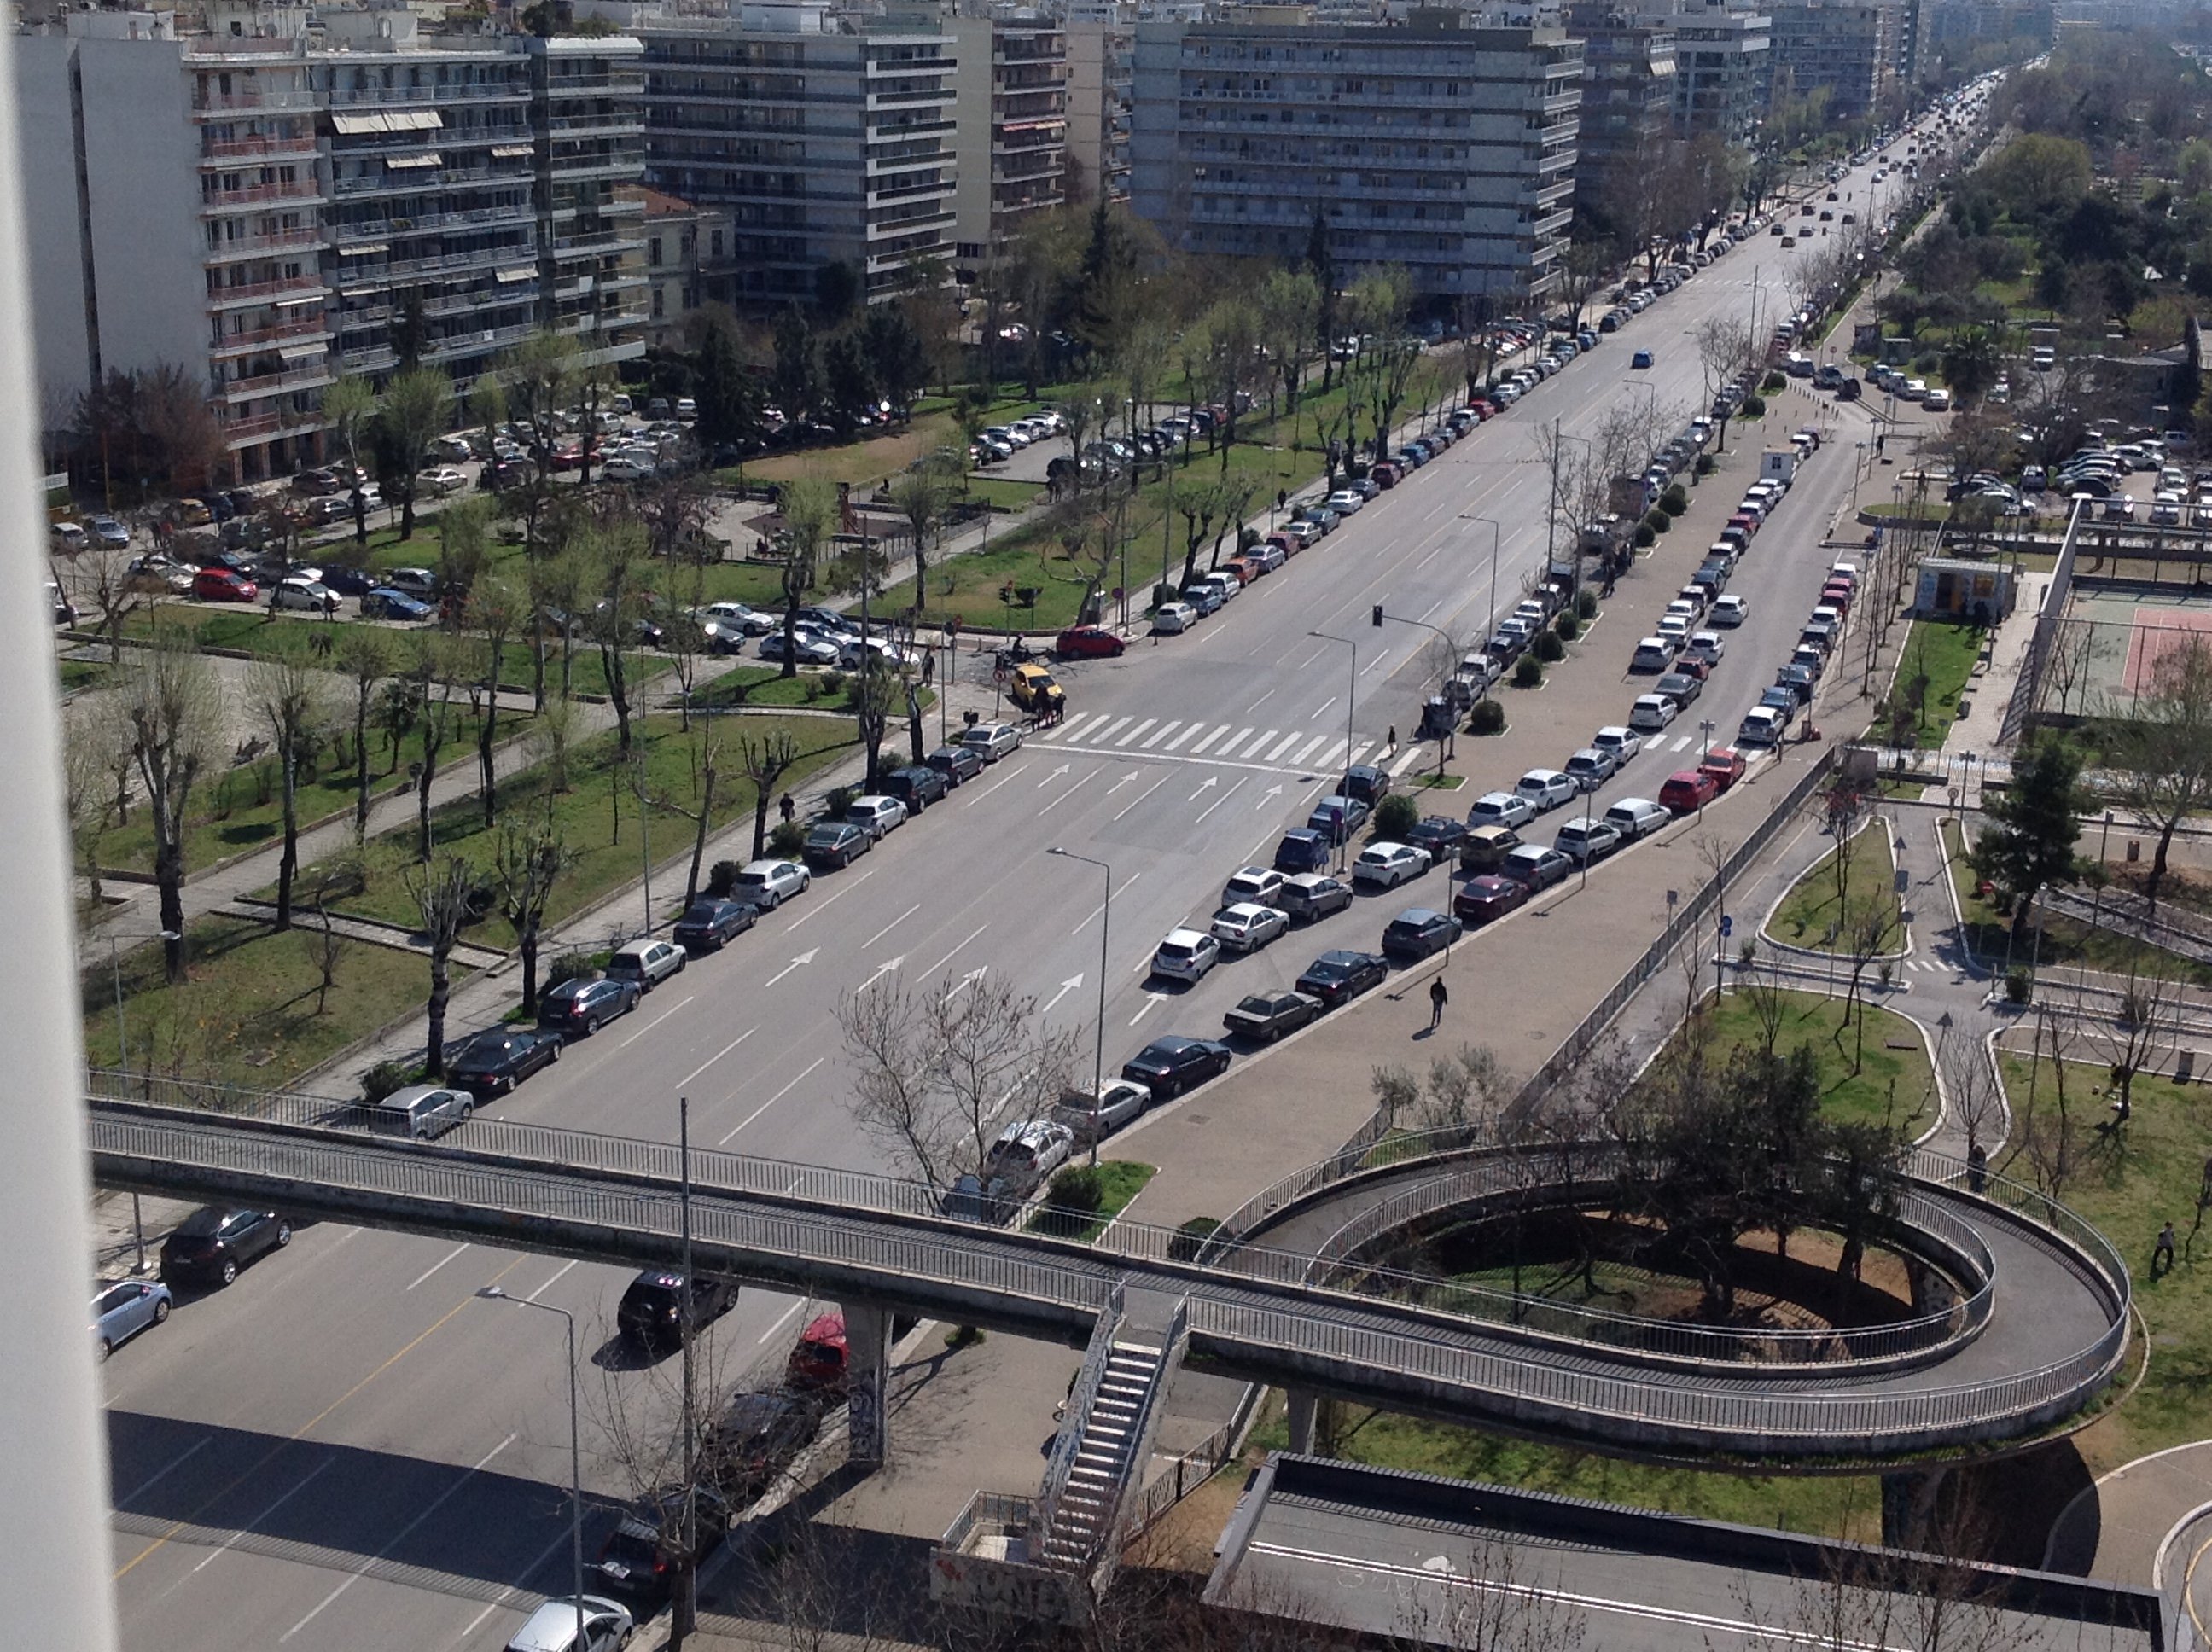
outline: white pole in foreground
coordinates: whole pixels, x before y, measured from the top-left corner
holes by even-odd
[[[15,547],[0,560],[0,661],[14,714],[0,724],[0,839],[9,849],[0,873],[0,923],[15,944],[12,1012],[0,1023],[0,1070],[9,1074],[9,1151],[0,1160],[0,1227],[11,1261],[0,1280],[0,1321],[10,1328],[7,1351],[0,1356],[0,1418],[9,1419],[9,1449],[0,1455],[0,1582],[10,1600],[9,1640],[21,1645],[112,1652],[116,1644],[106,1448],[82,1282],[91,1245],[81,1022],[69,855],[60,788],[59,716],[41,550],[46,541],[35,462],[40,395],[31,380],[12,39],[0,44],[0,545]]]

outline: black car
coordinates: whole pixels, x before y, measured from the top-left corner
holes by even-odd
[[[1460,922],[1450,915],[1426,908],[1413,908],[1402,913],[1386,927],[1382,940],[1382,951],[1390,960],[1402,963],[1417,962],[1443,950],[1462,932]]]
[[[752,927],[759,916],[757,908],[748,902],[712,898],[696,901],[681,914],[672,932],[672,938],[689,954],[696,955],[718,950],[731,939]]]
[[[701,1442],[702,1478],[733,1507],[744,1508],[758,1499],[812,1441],[821,1427],[825,1395],[781,1388],[775,1391],[739,1394],[708,1428]]]
[[[381,582],[381,575],[372,570],[333,563],[324,567],[322,582],[331,591],[343,596],[362,596],[378,587]]]
[[[1386,980],[1389,964],[1384,957],[1349,950],[1332,950],[1318,957],[1296,981],[1296,990],[1316,997],[1330,1008],[1337,1007]]]
[[[648,1616],[669,1600],[684,1558],[681,1541],[685,1514],[683,1494],[671,1491],[644,1500],[625,1513],[604,1543],[593,1569],[599,1586],[642,1608]],[[691,1552],[696,1556],[709,1555],[726,1536],[731,1521],[728,1504],[715,1490],[704,1485],[695,1487],[689,1512],[694,1527]]]
[[[1157,1100],[1169,1098],[1227,1070],[1232,1055],[1228,1047],[1216,1041],[1170,1035],[1155,1040],[1122,1066],[1121,1077],[1149,1086]]]
[[[875,790],[879,794],[896,798],[907,805],[909,814],[916,814],[947,795],[952,783],[945,774],[926,764],[902,768],[880,775]]]
[[[504,1091],[511,1092],[523,1079],[558,1059],[564,1042],[558,1032],[544,1029],[501,1028],[489,1029],[447,1046],[444,1076],[449,1084],[468,1090],[479,1099]]]
[[[1317,1018],[1326,1007],[1321,999],[1307,993],[1291,991],[1248,996],[1224,1015],[1224,1028],[1230,1034],[1243,1036],[1262,1042],[1273,1042]]]
[[[1333,847],[1328,838],[1321,832],[1302,828],[1286,832],[1279,844],[1273,860],[1273,870],[1288,874],[1326,870],[1329,863]]]
[[[1389,793],[1391,783],[1390,777],[1383,769],[1370,765],[1356,765],[1347,769],[1337,789],[1338,794],[1353,798],[1372,807]]]
[[[617,1304],[617,1322],[619,1334],[648,1351],[678,1343],[688,1278],[681,1270],[646,1269],[632,1281]],[[689,1279],[691,1324],[695,1332],[734,1307],[738,1297],[738,1282],[716,1276],[696,1273]]]
[[[950,787],[956,787],[982,771],[986,762],[980,754],[967,746],[955,744],[938,748],[928,755],[926,765],[945,775]]]
[[[641,995],[641,983],[629,980],[574,978],[559,984],[540,996],[538,1023],[543,1028],[588,1036],[606,1022],[635,1008]]]
[[[240,1267],[268,1251],[289,1244],[293,1234],[290,1224],[272,1212],[208,1206],[195,1211],[168,1236],[161,1248],[160,1274],[166,1282],[213,1280],[227,1285],[234,1281]]]
[[[843,821],[825,821],[809,829],[802,845],[802,857],[809,866],[820,872],[843,868],[873,846],[874,837],[864,829]]]
[[[1431,864],[1443,864],[1456,857],[1459,844],[1466,838],[1468,829],[1463,823],[1448,817],[1431,816],[1421,818],[1407,834],[1404,841],[1412,846],[1427,850],[1431,853]]]

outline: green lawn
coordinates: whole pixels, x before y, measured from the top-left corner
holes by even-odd
[[[112,667],[103,662],[64,658],[58,660],[58,671],[61,690],[65,694],[94,688],[104,683]]]
[[[1917,744],[1922,750],[1939,749],[1959,711],[1960,696],[1965,691],[1985,636],[1982,628],[1946,621],[1921,620],[1913,622],[1902,653],[1892,695],[1917,704]]]
[[[1095,1215],[1079,1222],[1069,1213],[1041,1211],[1030,1218],[1028,1230],[1087,1242],[1097,1238],[1132,1201],[1157,1173],[1156,1166],[1129,1161],[1105,1159],[1097,1168],[1101,1197]]]
[[[2078,1437],[2092,1473],[2203,1435],[2203,1374],[2212,1367],[2212,1230],[2182,1244],[2174,1269],[2156,1280],[2151,1278],[2153,1243],[2161,1223],[2171,1220],[2185,1242],[2195,1218],[2203,1167],[2212,1157],[2212,1114],[2201,1086],[2179,1087],[2162,1078],[2139,1076],[2132,1084],[2130,1121],[2117,1139],[2097,1139],[2089,1125],[2108,1116],[2105,1097],[2094,1092],[2109,1081],[2105,1066],[2075,1062],[2067,1073],[2069,1106],[2088,1146],[2081,1170],[2061,1189],[2062,1202],[2097,1227],[2115,1243],[2132,1273],[2136,1299],[2154,1350],[2141,1387],[2107,1418]],[[2053,1070],[2048,1057],[2033,1064],[2027,1054],[2006,1052],[2000,1062],[2015,1119],[2035,1108],[2047,1120],[2056,1108]],[[2033,1180],[2028,1162],[1997,1157],[1995,1167],[2021,1181]]]
[[[776,665],[734,667],[700,684],[691,698],[694,708],[803,708],[854,712],[850,674],[805,669],[787,678]],[[934,706],[938,695],[933,689],[920,690],[919,701],[925,711]]]
[[[618,756],[612,732],[583,741],[568,755],[568,786],[556,792],[546,762],[511,775],[499,785],[500,810],[510,818],[528,811],[549,811],[574,861],[555,886],[545,919],[548,928],[641,875],[640,802],[631,768]],[[787,732],[805,755],[780,783],[781,790],[794,787],[853,744],[853,729],[842,721],[816,718],[695,720],[692,734],[683,734],[674,716],[658,715],[638,721],[644,791],[660,803],[691,808],[701,793],[697,762],[709,729],[721,743],[722,760],[712,823],[715,829],[752,815],[753,787],[737,771],[738,741]],[[417,922],[416,907],[404,875],[413,861],[414,830],[411,825],[374,841],[365,859],[365,888],[332,909],[405,925]],[[481,803],[473,796],[441,808],[433,816],[433,839],[439,852],[457,854],[479,868],[489,865],[498,834],[484,830]],[[689,843],[696,828],[670,806],[651,810],[650,848],[656,862],[677,853]],[[468,936],[478,944],[504,949],[514,943],[511,926],[494,913]],[[667,917],[678,911],[684,891],[680,877],[656,885],[656,906]]]
[[[173,988],[165,982],[160,947],[144,944],[122,956],[125,1023],[131,1067],[262,1089],[289,1085],[356,1039],[417,1007],[428,995],[428,966],[420,957],[383,947],[350,945],[338,960],[327,1002],[318,1010],[319,971],[300,931],[279,935],[261,925],[240,920],[208,918],[188,928],[189,982]],[[83,1032],[89,1064],[112,1067],[118,1059],[114,979],[105,949],[95,949],[82,975]],[[456,983],[469,972],[455,968]]]
[[[1924,1042],[1912,1022],[1886,1010],[1863,1005],[1864,1029],[1846,1020],[1847,1005],[1843,999],[1761,986],[1749,992],[1740,987],[1727,993],[1699,1016],[1698,1035],[1712,1041],[1713,1053],[1761,1048],[1765,1039],[1758,999],[1771,992],[1780,1012],[1775,1048],[1781,1054],[1809,1048],[1819,1072],[1824,1114],[1838,1122],[1878,1123],[1887,1120],[1902,1135],[1916,1136],[1935,1108],[1934,1074]],[[1678,1031],[1668,1054],[1680,1052],[1684,1034]],[[1874,972],[1869,969],[1864,985],[1871,986]]]
[[[264,608],[242,604],[233,607],[212,607],[182,602],[163,602],[155,608],[137,610],[125,617],[122,631],[126,639],[146,641],[159,632],[167,635],[184,631],[197,648],[228,650],[261,659],[291,659],[314,662],[325,659],[346,633],[365,628],[357,622],[315,620],[301,616],[272,615]]]
[[[1870,935],[1869,926],[1880,920],[1878,951],[1893,951],[1901,948],[1900,909],[1893,888],[1893,862],[1887,850],[1887,829],[1876,820],[1823,857],[1799,879],[1767,922],[1766,937],[1789,944],[1849,956]],[[1843,899],[1838,896],[1838,857],[1842,857]]]

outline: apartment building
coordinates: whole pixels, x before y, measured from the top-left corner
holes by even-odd
[[[951,263],[955,173],[952,38],[939,21],[895,15],[852,21],[817,3],[740,4],[708,16],[660,5],[581,0],[578,9],[613,19],[643,40],[648,179],[655,188],[728,216],[731,244],[726,255],[702,260],[702,291],[719,301],[758,307],[813,301],[828,265],[842,265],[869,299],[896,290],[917,265]]]
[[[1895,87],[1904,58],[1905,9],[1901,5],[1881,3],[1839,3],[1838,0],[1771,0],[1772,97],[1808,97],[1826,93],[1826,113],[1833,119],[1861,119],[1881,107]]]
[[[1583,97],[1577,138],[1577,193],[1583,203],[1603,203],[1621,199],[1623,191],[1639,188],[1656,145],[1672,133],[1676,88],[1675,36],[1668,21],[1639,16],[1611,0],[1581,0],[1568,9],[1568,27],[1584,44]]]
[[[1477,12],[1429,8],[1410,13],[1404,27],[1316,24],[1302,7],[1246,5],[1219,22],[1139,22],[1137,32],[1132,142],[1132,203],[1182,249],[1205,254],[1294,259],[1304,252],[1316,208],[1322,213],[1339,265],[1402,264],[1423,301],[1437,305],[1483,292],[1536,298],[1553,287],[1571,219],[1583,63],[1582,44],[1555,22],[1492,20]]]
[[[1024,18],[957,17],[948,21],[955,60],[955,274],[969,282],[983,266],[1001,256],[1025,222],[1063,203],[1066,159],[1068,58],[1066,31],[1058,22]]]
[[[46,420],[58,425],[77,395],[107,373],[174,365],[205,379],[235,481],[282,474],[321,458],[321,392],[341,374],[388,374],[404,347],[463,386],[539,326],[574,333],[601,362],[640,351],[643,274],[636,211],[616,197],[643,167],[635,41],[422,36],[410,11],[325,9],[311,33],[303,8],[211,6],[209,33],[182,33],[169,13],[73,12],[15,42],[25,173],[55,184],[26,191],[33,319]]]
[[[1771,26],[1770,16],[1745,0],[1680,0],[1670,9],[1653,8],[1652,21],[1671,26],[1675,37],[1674,123],[1677,134],[1686,137],[1711,131],[1736,143],[1748,143],[1762,120],[1771,82]]]
[[[1066,194],[1073,201],[1093,202],[1103,193],[1110,201],[1127,201],[1129,190],[1129,133],[1133,91],[1134,6],[1111,0],[1091,0],[1071,8],[1065,22],[1067,64]]]
[[[648,304],[647,337],[655,345],[682,345],[684,320],[704,302],[703,270],[727,260],[732,226],[727,212],[703,208],[650,187],[642,191]]]

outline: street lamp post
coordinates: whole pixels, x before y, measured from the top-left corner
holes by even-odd
[[[1307,635],[1314,638],[1347,645],[1351,657],[1347,689],[1347,729],[1346,749],[1344,762],[1347,769],[1351,762],[1353,733],[1353,714],[1358,671],[1356,640],[1310,629]],[[1340,874],[1346,870],[1348,835],[1347,831],[1339,836],[1336,871]]]
[[[485,1285],[474,1293],[481,1299],[512,1303],[558,1315],[565,1322],[568,1373],[571,1446],[571,1546],[573,1601],[575,1620],[575,1642],[578,1646],[584,1644],[585,1634],[581,1520],[580,1443],[579,1413],[579,1388],[574,1317],[568,1310],[529,1298],[512,1297],[497,1285]]]
[[[1491,526],[1492,530],[1492,550],[1491,561],[1490,599],[1486,638],[1495,631],[1497,622],[1498,586],[1501,525],[1496,519],[1463,513],[1460,519],[1471,521]],[[1488,683],[1486,680],[1484,692],[1486,695]]]
[[[1094,1083],[1091,1094],[1092,1113],[1089,1163],[1095,1169],[1099,1162],[1099,1142],[1103,1129],[1101,1113],[1103,1106],[1103,1048],[1113,871],[1108,862],[1054,845],[1047,849],[1047,853],[1096,866],[1103,873],[1103,901],[1101,916],[1100,963],[1098,972],[1098,1004],[1094,1054]]]

